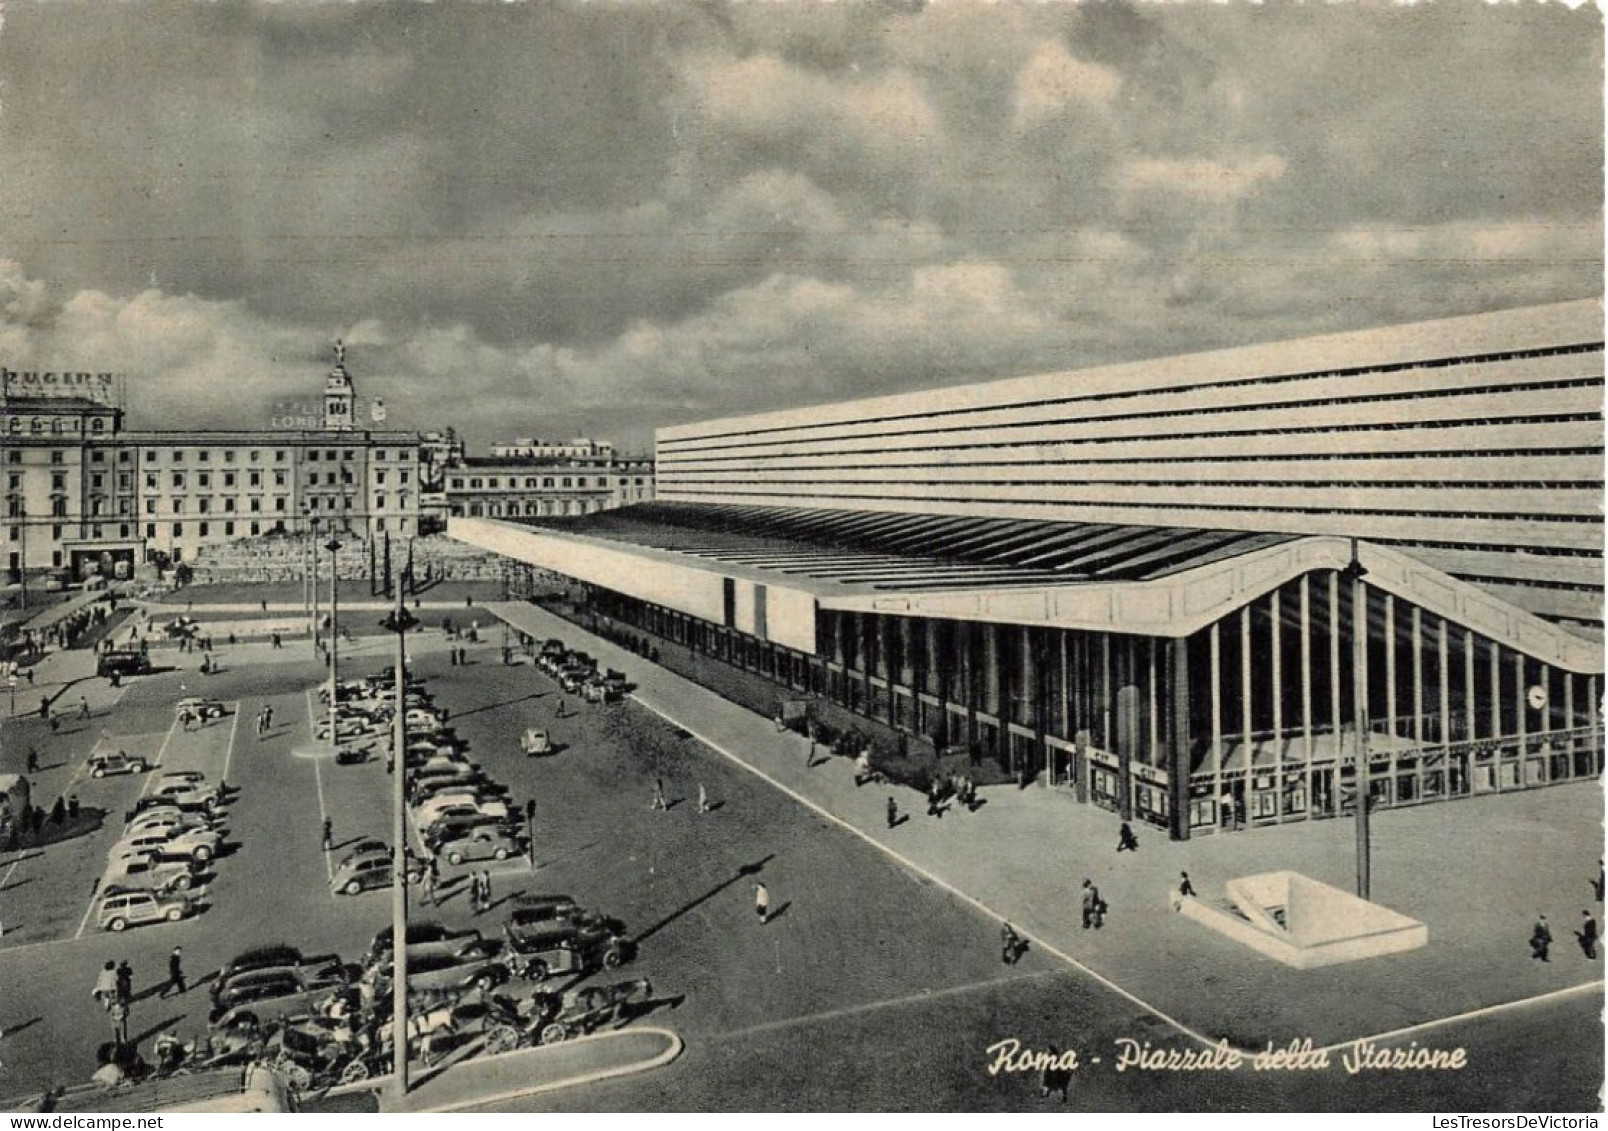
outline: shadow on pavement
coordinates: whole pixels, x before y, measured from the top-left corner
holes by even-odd
[[[710,900],[722,891],[751,876],[759,874],[765,865],[776,858],[773,852],[757,862],[739,867],[733,875],[717,884],[708,891],[683,905],[656,923],[645,929],[634,937],[633,943],[639,945],[690,911]]]

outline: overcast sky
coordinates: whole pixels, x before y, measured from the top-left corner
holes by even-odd
[[[86,3],[7,0],[0,34],[0,365],[122,371],[134,425],[266,426],[274,401],[316,397],[340,336],[363,397],[384,397],[394,426],[460,428],[475,449],[501,437],[588,434],[643,448],[656,424],[1602,294],[1602,16],[1591,5],[1447,3],[1410,7],[948,3],[322,4]]]

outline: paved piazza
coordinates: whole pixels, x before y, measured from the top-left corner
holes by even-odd
[[[1391,813],[1377,822],[1376,895],[1431,924],[1430,946],[1416,955],[1303,974],[1248,957],[1168,914],[1164,893],[1181,867],[1207,886],[1265,861],[1345,885],[1349,826],[1283,828],[1176,845],[1144,832],[1140,853],[1114,858],[1114,821],[1043,791],[998,788],[979,811],[928,819],[914,793],[898,797],[911,821],[892,831],[881,821],[885,790],[855,790],[847,762],[807,763],[801,741],[570,626],[555,627],[529,606],[504,606],[506,616],[624,668],[642,686],[620,704],[582,704],[520,656],[508,666],[489,610],[462,666],[451,663],[437,608],[410,641],[411,661],[475,760],[520,804],[535,800],[534,858],[490,863],[492,911],[475,916],[459,876],[445,868],[439,909],[414,903],[416,914],[495,935],[515,896],[559,892],[624,921],[641,954],[616,975],[651,979],[653,995],[629,1027],[671,1030],[685,1046],[665,1068],[511,1099],[492,1085],[453,1103],[492,1110],[1037,1110],[1062,1104],[1041,1096],[1037,1072],[990,1072],[1002,1042],[1079,1054],[1067,1102],[1072,1109],[1593,1109],[1602,1075],[1600,973],[1569,936],[1601,848],[1599,790],[1583,785]],[[105,960],[127,960],[135,971],[130,1030],[146,1051],[160,1032],[192,1037],[206,1027],[207,981],[240,950],[277,941],[355,961],[390,915],[389,889],[333,897],[327,880],[343,846],[365,836],[388,840],[390,781],[383,758],[339,766],[312,736],[321,668],[304,638],[221,649],[223,671],[203,677],[194,655],[159,649],[159,672],[110,687],[82,651],[51,656],[4,725],[0,772],[21,772],[36,750],[35,803],[76,796],[80,817],[46,828],[45,844],[0,854],[0,1096],[87,1081],[110,1025],[90,992]],[[208,865],[200,915],[116,934],[96,929],[93,893],[105,854],[155,774],[92,778],[90,755],[118,751],[151,759],[159,771],[196,770],[237,790],[227,809],[226,849]],[[1122,1049],[1200,1051],[1193,1033],[1246,1050],[1310,1038],[1332,1048],[1329,1067],[1300,1071],[1118,1069]],[[1464,1048],[1464,1070],[1348,1073],[1349,1042],[1375,1033],[1390,1047]],[[1074,923],[1077,882],[1095,875],[1113,908],[1107,931],[1085,935]],[[390,640],[367,626],[342,654],[342,676],[373,673],[388,664]],[[196,693],[227,702],[233,713],[191,730],[176,721],[174,703]],[[1527,924],[1545,907],[1558,939],[1548,967],[1527,958]],[[1032,942],[1019,964],[1000,963],[998,915],[1008,915]],[[526,727],[546,728],[561,748],[554,757],[526,758],[518,743]],[[181,946],[190,990],[162,997],[168,954]],[[756,880],[770,890],[770,922],[761,925],[752,906]],[[37,715],[42,693],[63,716],[56,734]],[[352,623],[372,626],[380,611],[346,612]],[[265,705],[275,716],[260,738],[254,720]],[[320,844],[323,819],[332,822],[334,851]],[[668,810],[651,805],[662,780]]]

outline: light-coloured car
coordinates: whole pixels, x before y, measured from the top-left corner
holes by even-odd
[[[139,815],[126,826],[124,833],[125,838],[141,833],[156,831],[169,835],[188,830],[214,831],[201,815],[184,813],[168,809],[149,810]]]
[[[548,754],[552,751],[552,744],[548,731],[538,728],[526,728],[521,740],[521,749],[528,756],[536,756]]]
[[[177,804],[191,803],[199,805],[209,810],[220,803],[221,795],[217,789],[204,783],[179,780],[171,780],[153,788],[147,796],[161,801],[167,800]]]
[[[505,820],[511,813],[505,800],[472,791],[454,791],[434,795],[415,808],[413,812],[415,823],[422,831],[427,830],[443,816],[452,812],[469,812]]]
[[[174,857],[187,857],[203,865],[217,856],[222,844],[221,835],[209,830],[177,828],[163,829],[146,828],[128,832],[110,849],[109,856],[115,856],[125,852],[142,852],[161,858]]]
[[[491,859],[500,861],[525,853],[524,841],[503,828],[485,826],[466,831],[463,835],[440,843],[437,847],[438,854],[452,864],[457,865],[472,861]]]
[[[103,881],[107,886],[120,886],[164,893],[190,890],[196,883],[194,871],[190,864],[183,861],[161,861],[144,852],[125,851],[110,859]]]
[[[92,754],[87,763],[91,777],[98,778],[121,774],[141,774],[148,770],[149,764],[145,758],[138,756],[132,756],[122,751]]]
[[[121,891],[103,896],[97,908],[97,925],[100,929],[118,932],[130,927],[165,921],[174,922],[184,919],[194,912],[194,904],[182,897],[167,897],[148,891]]]
[[[337,894],[356,895],[366,890],[390,886],[394,876],[393,859],[390,850],[381,848],[367,850],[349,855],[335,868],[330,883],[332,892]]]

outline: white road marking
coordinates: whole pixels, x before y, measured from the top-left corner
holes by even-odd
[[[1360,1041],[1382,1044],[1400,1041],[1420,1033],[1487,1016],[1496,1015],[1577,995],[1589,991],[1602,991],[1605,980],[1599,979],[1530,997],[1471,1010],[1370,1036],[1358,1037],[1331,1045],[1320,1051],[1336,1053]]]
[[[228,742],[224,767],[220,780],[220,786],[227,781],[232,761],[232,756],[235,744],[240,713],[243,703],[239,701],[231,701],[235,704],[232,714],[231,731]]]
[[[1034,981],[1066,977],[1068,971],[1056,969],[1014,975],[909,994],[898,997],[862,1003],[816,1013],[780,1019],[743,1028],[711,1035],[710,1040],[739,1040],[752,1036],[807,1025],[818,1024],[893,1008],[939,1002],[947,999]]]

